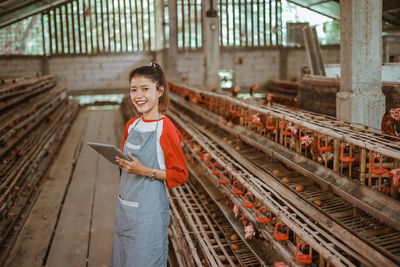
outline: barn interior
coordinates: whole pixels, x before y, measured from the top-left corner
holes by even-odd
[[[140,114],[131,102],[129,74],[135,68],[158,62],[166,73],[171,105],[165,114],[180,132],[181,145],[189,172],[189,180],[181,186],[166,190],[170,212],[168,231],[168,266],[400,266],[400,1],[393,0],[126,0],[0,0],[0,266],[110,266],[120,175],[119,168],[88,146],[86,142],[106,143],[121,148],[126,122]]]

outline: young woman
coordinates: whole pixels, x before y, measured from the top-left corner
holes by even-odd
[[[181,146],[180,134],[171,121],[162,114],[166,111],[169,103],[168,92],[168,87],[163,70],[157,63],[150,63],[149,65],[140,67],[132,71],[129,76],[130,84],[130,97],[135,108],[143,115],[127,121],[122,144],[123,152],[128,154],[132,161],[128,161],[118,157],[116,159],[122,168],[120,185],[116,211],[116,217],[111,266],[115,267],[126,266],[167,266],[168,246],[168,227],[170,219],[169,206],[164,181],[169,189],[187,182],[188,172]]]

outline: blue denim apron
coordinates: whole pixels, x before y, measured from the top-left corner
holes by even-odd
[[[168,201],[163,181],[156,179],[152,180],[147,177],[127,173],[124,167],[121,174],[121,179],[116,209],[116,215],[113,246],[111,264],[112,267],[134,266],[139,267],[146,266],[167,266],[168,248],[168,227],[170,220],[170,214]],[[130,152],[144,165],[151,168],[160,169],[157,157],[157,134],[158,122],[155,131],[147,132],[133,131],[141,119],[139,118],[127,138],[124,145],[124,154]]]

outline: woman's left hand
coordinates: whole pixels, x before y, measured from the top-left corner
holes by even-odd
[[[119,157],[116,157],[116,161],[118,162],[121,167],[125,167],[128,173],[133,174],[143,175],[142,172],[144,171],[145,167],[140,161],[129,152],[129,156],[132,160],[133,161],[129,161]]]

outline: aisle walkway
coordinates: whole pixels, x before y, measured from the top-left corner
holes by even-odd
[[[89,141],[113,144],[119,148],[123,131],[123,125],[122,116],[119,109],[103,110],[89,110],[85,109],[80,112],[69,133],[49,173],[49,177],[29,219],[24,227],[13,251],[7,266],[42,266],[44,259],[47,266],[109,266],[111,253],[114,223],[115,204],[119,181],[119,175],[118,168],[110,163],[90,148],[84,142]],[[72,167],[75,160],[75,168]]]

